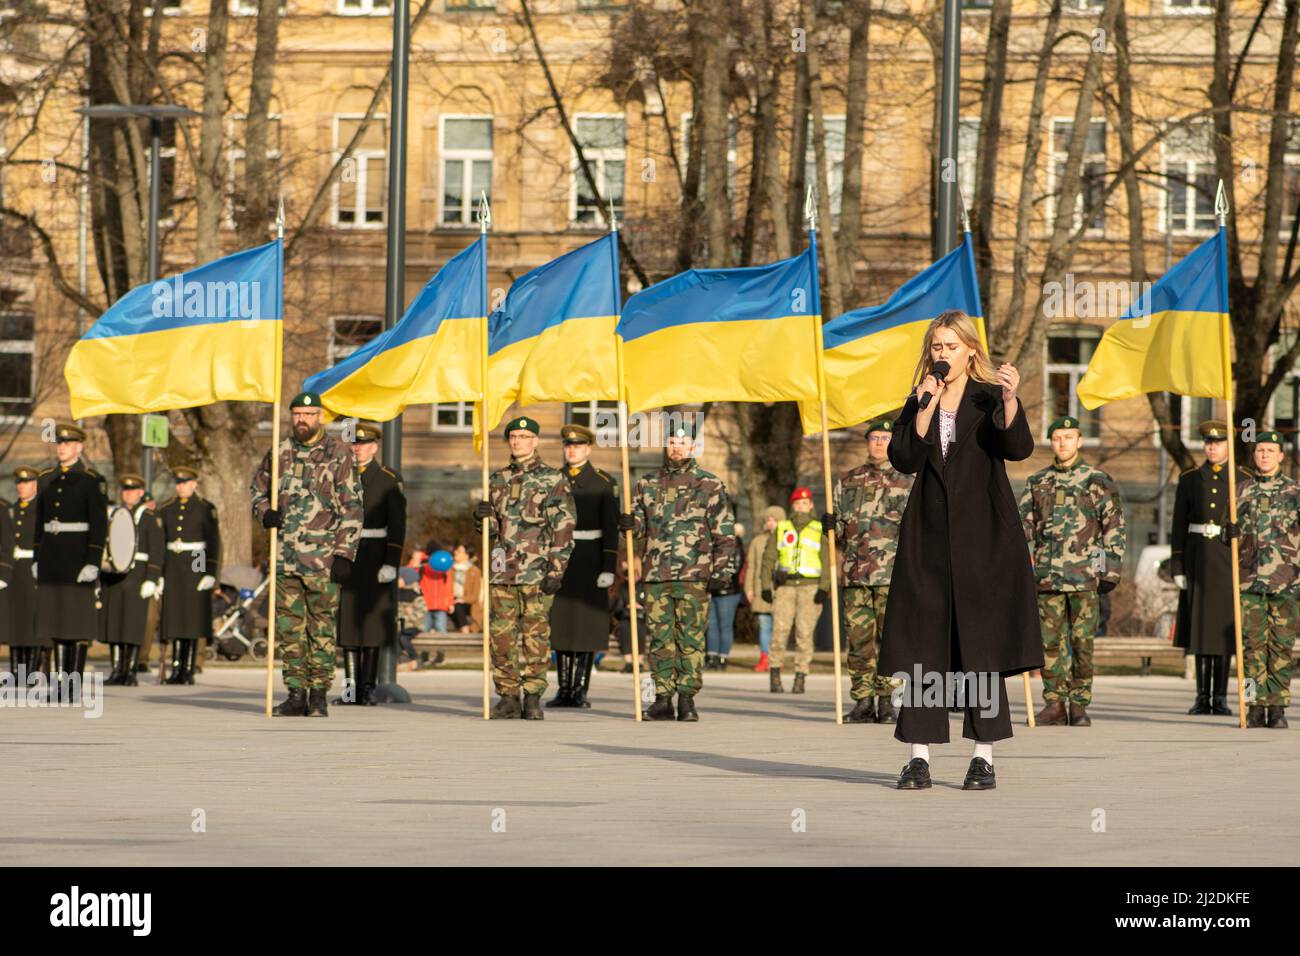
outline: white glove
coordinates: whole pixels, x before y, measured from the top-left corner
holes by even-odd
[[[0,580],[0,591],[8,587],[8,582]]]
[[[76,580],[77,583],[89,583],[95,581],[99,575],[99,568],[91,564],[87,564],[81,568]]]
[[[33,579],[38,579],[38,563],[34,561],[32,565],[32,575]]]
[[[1180,590],[1187,590],[1187,579],[1185,575],[1174,575],[1174,581]]]
[[[377,571],[377,581],[381,584],[386,584],[395,580],[397,575],[397,567],[389,565],[384,565]]]
[[[158,591],[158,584],[152,580],[146,580],[141,584],[139,594],[141,598],[147,600],[153,598]]]
[[[155,595],[159,597],[163,595],[165,583],[165,579],[159,578],[156,585]]]
[[[216,581],[214,576],[210,575],[203,575],[200,579],[197,585],[197,591],[208,591],[214,588]]]
[[[596,583],[597,587],[602,589],[610,587],[614,581],[614,574],[610,572],[602,572],[598,577]]]

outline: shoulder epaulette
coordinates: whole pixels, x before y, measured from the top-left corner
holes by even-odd
[[[593,466],[593,470],[595,474],[612,484],[614,480],[610,475],[597,467]]]
[[[172,504],[177,500],[175,496],[172,496],[159,503],[158,508],[164,508]]]
[[[56,469],[52,466],[46,468],[39,472],[38,477],[41,477],[54,471]]]
[[[1180,478],[1199,471],[1199,466],[1187,469],[1180,472]]]
[[[396,480],[401,481],[401,476],[393,470],[380,464],[380,470],[384,473]]]

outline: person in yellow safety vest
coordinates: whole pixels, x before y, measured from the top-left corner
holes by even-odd
[[[773,631],[770,652],[770,689],[772,693],[784,692],[780,675],[792,624],[796,631],[795,676],[792,692],[803,694],[813,655],[814,631],[830,586],[829,567],[822,554],[827,553],[822,523],[813,516],[814,505],[811,489],[798,486],[791,495],[791,517],[778,523],[764,552],[761,580],[764,584],[762,598],[773,605]]]

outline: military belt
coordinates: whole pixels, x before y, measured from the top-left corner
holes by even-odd
[[[15,547],[13,551],[14,560],[35,559],[35,553],[34,549],[26,549],[18,547]]]
[[[388,533],[387,527],[379,528],[363,528],[360,533],[360,538],[386,538]]]
[[[576,540],[599,540],[603,535],[602,529],[586,529],[582,530],[575,530],[572,537]]]
[[[1201,534],[1205,537],[1210,538],[1215,538],[1220,536],[1223,530],[1222,526],[1215,523],[1189,523],[1188,530],[1193,533]]]
[[[44,532],[53,534],[66,533],[85,532],[89,531],[89,522],[63,522],[56,520],[45,522],[44,527]]]
[[[134,560],[141,561],[147,561],[150,556],[147,552],[136,552],[134,556]]]
[[[206,551],[206,542],[189,542],[180,540],[176,540],[167,543],[167,550],[178,553],[188,551]]]

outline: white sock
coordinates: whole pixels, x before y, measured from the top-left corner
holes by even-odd
[[[924,744],[911,744],[911,755],[912,759],[920,758],[924,760],[928,763],[930,759],[929,745]]]
[[[982,758],[992,766],[993,762],[993,748],[992,744],[975,743],[973,758]]]

